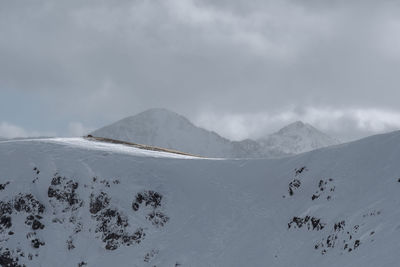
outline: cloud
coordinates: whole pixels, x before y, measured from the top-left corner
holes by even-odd
[[[8,123],[4,121],[0,123],[0,138],[4,138],[9,139],[13,138],[36,137],[41,137],[64,136],[72,136],[74,137],[86,135],[93,130],[93,128],[85,127],[82,123],[78,122],[70,122],[68,125],[68,129],[66,133],[58,134],[54,132],[45,132],[31,131],[19,126]]]
[[[27,132],[22,128],[8,123],[6,122],[2,122],[0,125],[0,137],[9,138],[21,137],[25,137],[28,136]]]
[[[266,128],[273,129],[288,121],[285,116],[302,118],[306,109],[331,110],[345,113],[350,122],[363,120],[350,114],[354,109],[386,111],[376,119],[384,122],[382,117],[399,112],[400,82],[399,18],[400,7],[392,1],[315,1],[293,0],[274,1],[218,0],[157,0],[151,1],[133,0],[84,2],[75,0],[67,1],[38,0],[33,3],[24,3],[17,1],[1,1],[0,6],[0,94],[0,114],[6,114],[2,120],[32,128],[30,122],[40,120],[36,127],[41,127],[66,135],[82,133],[83,129],[68,124],[75,121],[98,127],[152,107],[163,107],[172,109],[191,118],[197,118],[208,112],[218,117],[238,117],[234,120],[226,120],[227,135],[244,137],[264,133]],[[339,124],[330,128],[341,129],[339,135],[357,136],[369,133],[369,129],[391,128],[386,121],[383,128],[379,122],[366,127],[349,127],[357,132],[348,132]],[[25,105],[21,105],[17,96],[11,106],[6,92],[17,92],[26,96]],[[17,119],[12,120],[13,112],[9,111],[15,106],[19,107]],[[271,125],[267,127],[258,125],[260,121]],[[332,123],[343,122],[332,119]]]
[[[0,137],[3,138],[9,138],[30,137],[37,137],[50,136],[54,136],[54,133],[42,133],[35,131],[29,131],[19,126],[8,123],[9,122],[4,122],[4,121],[0,123]]]
[[[400,112],[391,110],[384,110],[365,108],[359,108],[339,109],[323,107],[319,108],[313,107],[299,108],[287,107],[284,111],[273,113],[263,112],[259,113],[237,114],[228,114],[220,115],[210,112],[206,112],[199,115],[195,120],[195,124],[205,128],[214,130],[222,135],[234,140],[241,140],[247,138],[251,138],[256,139],[261,138],[276,131],[290,123],[300,120],[311,124],[321,130],[344,141],[348,141],[366,136],[400,129]]]

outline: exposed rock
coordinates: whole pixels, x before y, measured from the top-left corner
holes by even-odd
[[[60,203],[63,203],[65,207],[63,211],[70,210],[75,210],[83,206],[83,202],[78,196],[76,191],[80,185],[72,179],[67,179],[66,177],[62,177],[56,173],[54,176],[48,189],[48,197]],[[54,201],[50,202],[54,205]]]
[[[101,210],[105,208],[109,205],[110,201],[110,197],[108,197],[107,193],[103,192],[100,192],[99,194],[95,196],[93,193],[90,196],[90,213],[95,214],[96,214]]]

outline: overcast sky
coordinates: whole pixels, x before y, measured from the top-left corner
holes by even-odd
[[[37,0],[33,1],[0,1],[0,136],[8,137],[34,135],[80,135],[90,130],[153,107],[165,107],[186,116],[196,124],[216,131],[222,135],[234,139],[262,136],[296,120],[303,120],[336,137],[347,140],[400,128],[400,1],[336,0],[125,0],[68,1]]]

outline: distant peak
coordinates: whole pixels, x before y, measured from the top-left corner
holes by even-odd
[[[191,122],[185,117],[173,111],[163,108],[152,108],[141,112],[135,115],[124,118],[110,125],[104,127],[100,129],[111,127],[122,127],[120,126],[133,128],[140,128],[144,129],[144,127],[151,128],[157,128],[163,126],[169,125],[174,128],[177,124],[184,125],[182,124],[193,126]]]
[[[278,133],[282,133],[286,132],[300,130],[298,129],[313,128],[308,124],[304,123],[301,121],[296,121],[282,128],[278,131]]]
[[[288,125],[287,127],[291,127],[289,126],[296,127],[304,127],[307,125],[301,121],[297,121],[295,122],[294,122]]]
[[[180,115],[178,114],[177,113],[172,111],[165,108],[150,108],[152,109],[148,109],[138,114],[138,115],[141,114],[169,114]]]
[[[155,120],[171,119],[180,120],[187,120],[185,117],[173,111],[169,110],[165,108],[151,108],[137,114],[127,118],[132,119]]]

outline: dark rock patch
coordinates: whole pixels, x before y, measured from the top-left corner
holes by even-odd
[[[304,171],[308,171],[307,167],[305,166],[301,166],[303,167],[297,168],[295,170],[295,176],[297,176],[304,172]]]
[[[293,217],[291,221],[288,224],[288,229],[295,228],[295,229],[298,228],[307,227],[308,230],[314,230],[318,231],[324,229],[326,224],[321,222],[321,219],[313,217],[307,216],[306,216],[302,218],[300,217]]]
[[[170,218],[166,214],[159,210],[162,208],[162,203],[163,197],[161,193],[150,190],[146,190],[137,194],[132,204],[132,208],[135,212],[139,210],[141,206],[144,207],[150,208],[151,211],[146,215],[146,219],[150,221],[154,226],[158,227],[162,227],[168,222]]]
[[[5,267],[26,267],[26,265],[22,264],[19,263],[19,258],[16,254],[15,256],[12,250],[11,252],[8,248],[5,248],[4,251],[2,247],[0,250],[0,266]]]
[[[44,224],[39,221],[42,217],[38,214],[42,214],[45,210],[45,206],[41,203],[31,194],[25,194],[19,193],[13,200],[9,201],[0,201],[0,233],[4,232],[4,230],[12,227],[12,213],[19,213],[23,212],[28,214],[25,223],[30,226],[35,230],[44,228]]]
[[[75,247],[74,243],[73,245],[73,241],[74,240],[71,239],[67,240],[67,249],[70,250],[74,249]]]
[[[345,220],[341,221],[337,223],[334,224],[334,232],[336,232],[343,231],[345,226],[345,221],[343,221]]]
[[[315,244],[314,247],[316,250],[320,249],[322,254],[326,254],[330,250],[336,247],[340,250],[348,252],[351,252],[358,248],[361,244],[361,240],[353,238],[357,233],[359,229],[359,225],[349,226],[346,227],[346,224],[344,220],[341,221],[334,224],[330,234],[325,238]],[[373,235],[374,231],[370,232],[370,236]]]
[[[41,203],[31,194],[24,194],[20,193],[15,197],[13,205],[15,210],[18,212],[24,212],[32,214],[42,214],[45,210],[45,206]]]
[[[305,167],[307,166],[303,166],[299,168],[296,168],[295,170],[295,174],[293,180],[289,183],[288,188],[288,190],[289,196],[293,196],[295,191],[299,188],[300,188],[301,184],[300,178],[301,174],[309,170]]]
[[[107,193],[103,192],[101,192],[97,195],[94,195],[93,192],[90,196],[90,213],[92,214],[96,214],[101,210],[107,207],[109,207],[108,206],[110,202],[110,198]]]
[[[0,216],[3,215],[7,214],[11,214],[13,210],[13,206],[11,202],[9,201],[0,201]]]
[[[36,176],[32,181],[32,183],[36,183],[39,179],[40,169],[39,171],[38,167],[34,167],[33,170],[35,176]]]
[[[72,179],[68,179],[59,175],[56,173],[53,177],[50,185],[48,189],[48,196],[52,201],[50,202],[56,201],[62,203],[66,206],[63,211],[71,210],[73,211],[83,206],[83,201],[79,197],[76,191],[80,185]]]
[[[44,229],[45,225],[41,223],[39,219],[43,218],[40,216],[36,216],[30,215],[26,217],[25,224],[31,226],[32,230]]]
[[[381,215],[382,212],[379,210],[373,210],[367,213],[363,214],[363,218],[374,216],[378,216]]]
[[[145,257],[144,258],[144,262],[150,262],[159,252],[158,250],[154,249],[153,248],[150,252],[146,253]]]
[[[37,175],[41,172],[40,171],[37,167],[34,167],[33,170]]]
[[[161,206],[161,202],[163,197],[160,193],[150,190],[147,191],[147,190],[137,194],[135,198],[135,202],[133,202],[132,206],[135,211],[137,211],[138,210],[140,205],[143,204],[146,206],[150,206],[154,208],[155,209]]]
[[[11,216],[6,215],[2,215],[0,218],[0,233],[4,231],[6,229],[12,228],[11,227],[12,225]]]
[[[326,198],[326,200],[331,200],[332,198],[332,194],[335,190],[335,186],[332,185],[333,179],[331,178],[323,180],[321,179],[318,183],[318,187],[317,191],[313,194],[311,198],[313,201],[317,199],[324,194],[327,195]]]
[[[94,216],[98,223],[95,232],[101,234],[101,240],[106,244],[105,247],[108,250],[114,250],[118,248],[122,245],[130,245],[134,243],[138,244],[145,238],[145,234],[142,228],[137,229],[133,234],[128,233],[127,228],[129,226],[127,218],[120,213],[117,209],[108,208],[102,210],[95,215]]]
[[[10,184],[10,183],[8,180],[6,183],[2,184],[0,184],[0,191],[4,190],[6,187],[6,186]]]
[[[294,194],[294,190],[298,189],[301,185],[301,181],[297,179],[295,179],[289,183],[288,190],[290,196],[293,196]]]
[[[32,240],[31,241],[31,245],[32,247],[37,249],[38,248],[41,246],[44,246],[45,244],[46,243],[42,241],[37,238],[36,238]]]
[[[154,211],[152,212],[145,217],[153,224],[153,225],[158,227],[162,227],[169,221],[169,217],[163,213],[159,211]]]

